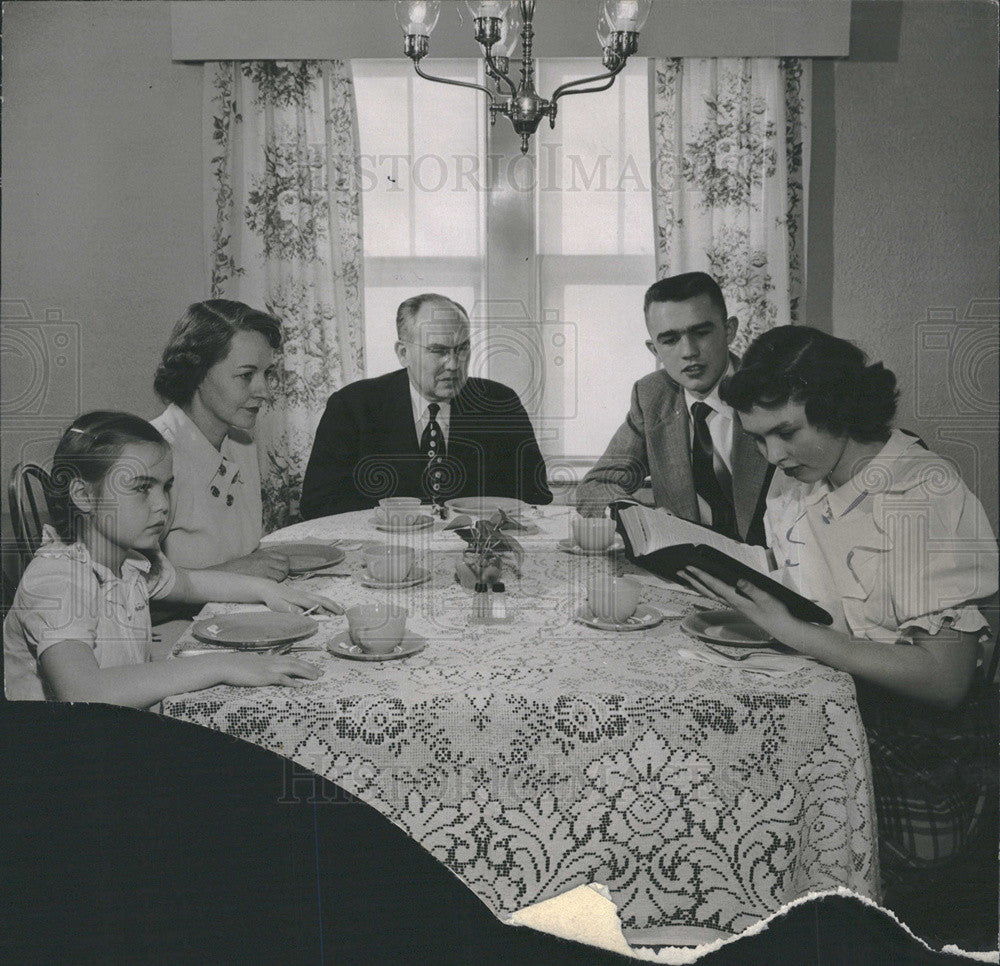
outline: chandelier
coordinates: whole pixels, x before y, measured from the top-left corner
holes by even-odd
[[[501,113],[509,118],[516,132],[521,135],[521,151],[526,154],[530,137],[545,116],[554,128],[559,98],[571,94],[599,92],[610,88],[632,54],[637,50],[639,33],[647,20],[652,0],[603,0],[598,14],[597,35],[602,48],[605,72],[565,83],[558,87],[547,100],[535,91],[532,53],[535,0],[467,0],[466,4],[473,18],[476,39],[483,51],[486,73],[496,83],[493,91],[482,85],[429,75],[422,70],[420,62],[429,51],[429,38],[439,18],[441,0],[396,0],[396,16],[405,35],[404,52],[413,61],[416,74],[430,81],[471,88],[484,92],[488,99],[491,125]],[[510,59],[519,38],[521,46],[520,84],[515,84],[510,75]]]

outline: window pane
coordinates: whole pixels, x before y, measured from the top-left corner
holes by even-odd
[[[645,345],[646,334],[642,306],[647,283],[637,284],[566,284],[561,291],[561,323],[549,322],[545,329],[546,368],[547,378],[543,409],[561,434],[550,451],[555,455],[592,462],[600,455],[628,412],[633,382],[655,369],[655,361]]]
[[[631,61],[609,90],[599,93],[568,95],[559,100],[555,130],[543,123],[538,130],[538,249],[541,254],[645,254],[653,251],[647,62],[642,58]],[[539,61],[539,89],[549,94],[562,83],[597,73],[602,69],[596,59],[559,59]]]
[[[483,222],[482,214],[483,194],[477,187],[483,182],[485,137],[483,95],[477,92],[426,81],[415,75],[410,61],[402,57],[388,61],[352,60],[358,118],[361,162],[364,255],[386,257],[480,255],[482,248]],[[434,60],[432,72],[450,78],[479,83],[480,68],[476,60]]]

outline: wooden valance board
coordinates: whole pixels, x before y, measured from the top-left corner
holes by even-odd
[[[171,3],[172,58],[177,61],[272,59],[389,58],[402,56],[402,33],[396,21],[392,0],[182,0]],[[714,57],[753,56],[844,57],[849,53],[851,0],[654,0],[648,21],[640,36],[639,55],[647,57]],[[598,0],[539,0],[535,17],[535,54],[546,57],[595,57],[600,54],[595,32]],[[446,0],[430,46],[432,58],[477,58],[479,53],[464,4]]]

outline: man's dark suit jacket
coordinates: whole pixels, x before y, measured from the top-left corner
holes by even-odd
[[[332,394],[317,430],[303,485],[301,512],[304,519],[373,507],[388,496],[430,496],[424,477],[428,460],[421,455],[413,415],[407,370],[401,370],[353,383]],[[498,382],[471,377],[452,401],[442,498],[481,495],[516,497],[530,504],[548,504],[553,498],[546,481],[546,469],[528,416],[515,392]]]

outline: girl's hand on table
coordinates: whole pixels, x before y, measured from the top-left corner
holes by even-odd
[[[328,597],[310,592],[295,585],[285,584],[273,584],[273,585],[264,589],[261,595],[263,602],[272,610],[288,613],[296,613],[300,610],[320,610],[336,615],[344,614],[344,606]]]
[[[748,581],[742,579],[733,587],[694,566],[688,566],[681,571],[684,578],[701,593],[742,614],[755,624],[771,634],[777,640],[794,647],[794,630],[797,625],[812,626],[791,616],[785,604],[767,592],[758,588]]]
[[[247,654],[219,655],[220,667],[220,683],[237,686],[260,686],[277,685],[293,687],[301,687],[322,675],[322,671],[316,666],[289,656],[278,656]]]

